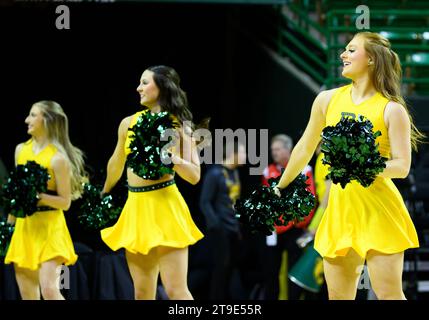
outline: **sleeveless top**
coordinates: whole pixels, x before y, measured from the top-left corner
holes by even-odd
[[[17,160],[17,165],[25,165],[29,161],[34,161],[43,167],[47,169],[51,179],[48,180],[48,190],[56,191],[56,181],[54,172],[51,165],[51,161],[53,157],[57,152],[57,148],[51,143],[44,148],[37,154],[34,153],[33,148],[33,139],[30,139],[22,145],[22,147],[18,155]]]
[[[380,154],[385,157],[390,158],[390,146],[387,127],[384,122],[384,111],[389,100],[383,96],[378,92],[368,99],[357,105],[352,101],[351,94],[351,90],[352,84],[345,86],[338,89],[333,96],[328,106],[326,118],[326,126],[334,126],[345,116],[356,118],[361,115],[370,120],[374,127],[373,132],[380,131],[382,136],[377,137],[376,141],[379,145]]]

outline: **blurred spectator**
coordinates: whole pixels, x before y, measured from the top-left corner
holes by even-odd
[[[245,163],[246,157],[245,147],[239,143],[230,142],[224,147],[223,162],[221,165],[216,164],[210,167],[204,178],[201,191],[200,202],[200,207],[206,218],[207,232],[207,237],[210,237],[212,248],[211,252],[213,260],[213,267],[211,280],[210,299],[226,299],[231,298],[229,290],[230,286],[232,272],[238,263],[237,258],[239,255],[240,228],[233,209],[233,205],[240,195],[241,186],[238,171],[238,166]]]

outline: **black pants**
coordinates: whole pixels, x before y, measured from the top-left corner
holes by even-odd
[[[261,255],[263,259],[262,263],[264,270],[264,296],[266,300],[277,300],[279,293],[279,273],[281,266],[283,252],[286,250],[288,254],[287,264],[288,272],[298,260],[302,254],[302,250],[297,246],[296,241],[299,236],[302,235],[302,230],[297,228],[293,228],[277,236],[277,244],[274,246],[268,246],[266,245],[262,248],[264,249]],[[303,289],[288,279],[287,278],[288,292],[288,300],[298,300],[303,291]]]
[[[219,229],[210,230],[208,235],[210,236],[212,252],[212,270],[210,292],[210,299],[212,300],[231,299],[230,288],[232,277],[232,273],[238,265],[239,247],[239,233],[226,230],[222,228],[217,228]]]

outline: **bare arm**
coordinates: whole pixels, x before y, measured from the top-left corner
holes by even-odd
[[[112,156],[111,157],[108,162],[107,169],[107,175],[105,183],[103,189],[103,193],[109,193],[116,184],[120,179],[123,173],[124,168],[126,160],[126,157],[124,151],[124,146],[132,116],[125,118],[121,121],[118,131],[118,141]]]
[[[17,166],[18,162],[18,156],[23,146],[23,143],[21,143],[16,146],[15,151],[14,158],[15,166]],[[12,216],[13,215],[8,214],[7,223],[14,225],[16,221],[16,217]]]
[[[289,185],[293,181],[309,162],[321,138],[320,137],[322,131],[325,126],[326,119],[325,118],[326,108],[335,89],[334,90],[322,91],[316,98],[313,104],[309,121],[303,135],[294,148],[287,166],[277,186],[277,188],[283,189]]]
[[[71,180],[70,173],[71,175],[70,167],[68,161],[65,156],[57,152],[53,158],[52,157],[51,163],[53,171],[54,171],[57,189],[57,195],[51,195],[44,193],[40,193],[39,196],[40,199],[38,203],[39,206],[49,206],[57,209],[66,210],[70,209],[71,201]]]
[[[380,173],[380,176],[386,178],[404,178],[408,176],[411,164],[411,126],[409,117],[404,107],[396,102],[389,102],[386,107],[384,120],[387,126],[391,150],[391,159],[386,162],[386,167],[383,172]]]
[[[184,133],[183,130],[180,130],[180,140],[182,145],[182,149],[181,156],[179,156],[179,152],[173,147],[173,153],[172,160],[174,164],[174,170],[185,180],[194,185],[198,183],[200,179],[201,171],[200,166],[200,162],[195,141],[191,136],[190,132]]]

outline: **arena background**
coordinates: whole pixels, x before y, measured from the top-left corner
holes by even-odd
[[[211,129],[219,128],[269,129],[269,136],[283,132],[297,140],[305,127],[316,91],[338,84],[321,82],[336,73],[335,66],[323,67],[315,60],[329,61],[333,51],[324,51],[314,43],[323,40],[312,30],[310,20],[329,30],[328,13],[340,9],[349,10],[335,21],[337,27],[350,28],[333,36],[345,41],[353,32],[356,5],[365,4],[371,9],[385,11],[385,18],[376,16],[371,30],[382,31],[376,27],[383,26],[386,32],[394,30],[401,34],[414,33],[419,36],[401,39],[396,42],[403,51],[404,73],[410,81],[404,83],[404,91],[419,128],[425,131],[429,128],[428,94],[429,70],[429,23],[428,19],[429,5],[423,1],[301,1],[214,1],[109,1],[66,1],[53,3],[48,1],[1,1],[0,8],[1,69],[0,76],[1,99],[0,156],[8,172],[13,166],[14,146],[28,138],[24,120],[33,102],[45,99],[57,100],[69,116],[71,141],[85,152],[90,171],[96,173],[104,169],[116,143],[118,126],[121,119],[140,109],[136,88],[142,71],[148,66],[162,64],[173,66],[180,75],[196,120],[211,116]],[[73,240],[81,245],[82,264],[73,270],[73,287],[67,294],[68,298],[129,299],[132,293],[123,256],[110,253],[96,234],[85,231],[76,221],[77,204],[66,215]],[[419,266],[425,265],[427,245],[427,201],[428,169],[423,146],[420,154],[413,156],[413,180],[401,183],[403,194],[407,199],[422,239],[421,254],[414,250],[407,261],[424,260]],[[207,273],[204,269],[211,263],[205,254],[208,245],[203,239],[191,249],[190,286],[196,298],[205,298]],[[237,289],[237,299],[256,299],[260,265],[250,244],[249,251],[244,254],[244,287]],[[199,227],[204,231],[205,223],[198,207],[199,186],[191,186],[179,180],[178,184]],[[1,295],[3,299],[19,298],[11,268],[2,265]],[[427,292],[418,290],[429,278],[423,266],[419,272],[409,272],[412,298],[420,299],[427,298]],[[70,30],[57,30],[55,7],[65,3],[70,9]],[[260,182],[260,177],[248,175],[247,166],[240,169],[244,194]],[[413,63],[412,55],[417,52],[426,54],[427,61]],[[262,242],[259,237],[247,235],[249,244]],[[401,12],[392,23],[388,9]],[[107,288],[104,279],[115,278],[115,283]],[[314,54],[299,53],[301,47]]]

